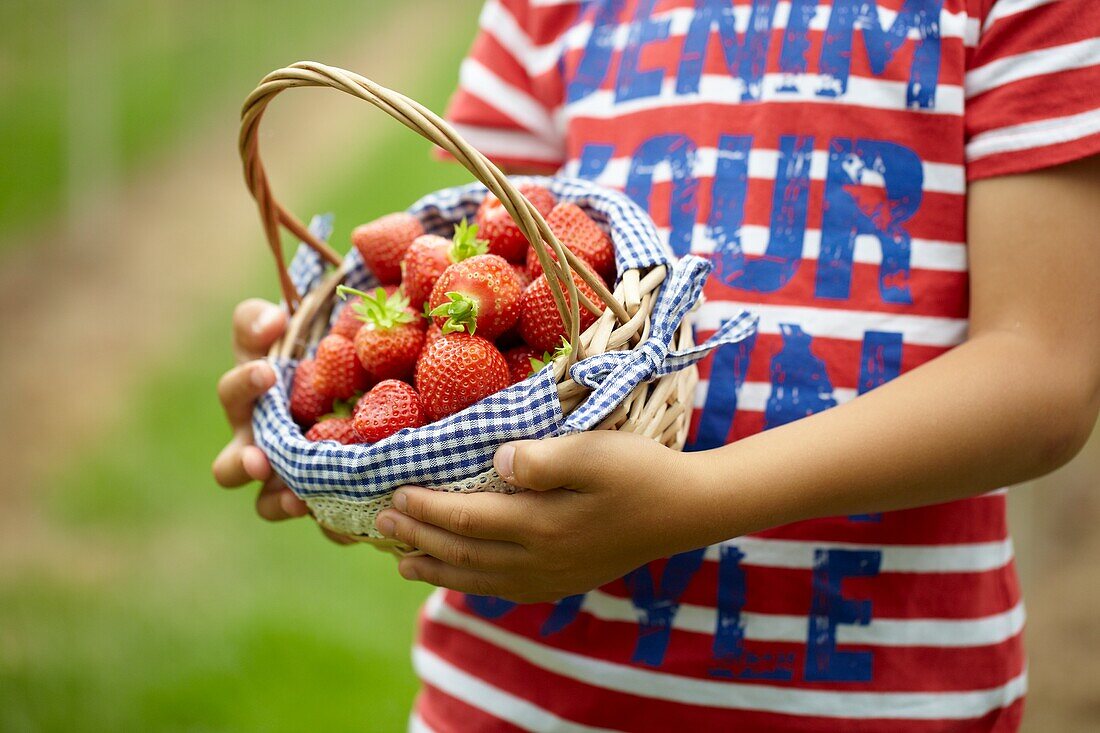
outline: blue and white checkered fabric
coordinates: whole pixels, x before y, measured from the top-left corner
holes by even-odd
[[[728,322],[706,343],[680,352],[669,349],[680,323],[699,297],[711,265],[697,256],[675,261],[647,214],[625,196],[577,179],[526,177],[515,180],[545,186],[561,201],[575,202],[608,228],[616,250],[618,271],[664,264],[672,268],[657,300],[649,338],[635,350],[592,356],[572,366],[571,376],[594,391],[567,419],[562,416],[551,367],[452,416],[418,429],[406,429],[376,444],[344,446],[331,441],[308,442],[289,414],[289,392],[297,362],[273,362],[279,381],[258,401],[253,418],[256,444],[267,454],[276,473],[300,496],[370,500],[403,484],[441,485],[480,474],[490,468],[496,448],[505,441],[548,437],[593,428],[639,384],[694,364],[718,345],[742,340],[754,332],[757,320],[746,312]],[[409,209],[429,232],[449,236],[455,223],[465,217],[472,220],[486,191],[479,183],[441,191],[422,198]],[[317,254],[302,245],[288,269],[300,293],[306,293],[320,282],[325,266]],[[348,285],[369,290],[378,283],[353,248],[348,255]],[[314,217],[309,229],[325,241],[333,229],[331,216]]]

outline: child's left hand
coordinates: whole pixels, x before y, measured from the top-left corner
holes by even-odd
[[[649,561],[692,548],[693,523],[706,508],[693,504],[689,457],[635,434],[597,431],[538,441],[522,441],[501,446],[495,457],[495,467],[506,481],[533,490],[512,495],[493,493],[458,494],[406,486],[395,493],[394,508],[380,514],[375,525],[384,534],[424,551],[428,556],[403,558],[398,567],[402,577],[473,594],[495,596],[519,602],[549,601],[584,592],[615,579]]]

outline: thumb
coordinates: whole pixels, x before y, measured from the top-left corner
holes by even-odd
[[[511,484],[525,488],[540,491],[564,487],[572,487],[584,471],[584,461],[578,460],[573,444],[578,436],[567,436],[555,438],[509,442],[499,447],[494,457],[494,466],[501,477]]]

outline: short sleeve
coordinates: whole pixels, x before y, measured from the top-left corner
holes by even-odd
[[[460,69],[459,85],[449,105],[447,118],[466,140],[496,163],[546,172],[555,172],[565,162],[565,133],[559,122],[563,96],[560,63],[561,36],[576,18],[578,3],[546,3],[529,0],[488,0],[480,14],[478,34]]]
[[[978,44],[972,55],[966,74],[966,151],[968,180],[974,180],[1044,168],[1100,153],[1100,2],[1096,0],[984,0],[985,10]]]

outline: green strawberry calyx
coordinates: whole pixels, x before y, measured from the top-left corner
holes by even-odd
[[[469,224],[464,217],[461,222],[456,225],[452,242],[448,255],[452,263],[457,263],[474,256],[488,253],[488,241],[477,237],[479,226],[475,224]]]
[[[561,345],[556,348],[552,353],[548,352],[544,352],[541,358],[531,357],[530,362],[532,371],[528,376],[535,374],[540,371],[548,364],[557,359],[568,355],[572,353],[572,346],[563,336]]]
[[[317,422],[322,422],[327,420],[348,418],[352,416],[355,402],[358,400],[358,395],[348,400],[334,400],[331,412],[321,416]]]
[[[455,291],[445,293],[449,300],[430,311],[429,316],[448,317],[440,329],[444,335],[456,332],[467,332],[472,335],[475,333],[479,308],[478,301],[465,294]]]
[[[359,297],[359,301],[350,304],[358,319],[378,329],[388,329],[400,324],[413,322],[415,316],[407,310],[410,301],[400,290],[388,296],[382,287],[377,287],[373,295],[344,285],[339,285],[336,290],[340,298],[346,300],[349,294]]]

